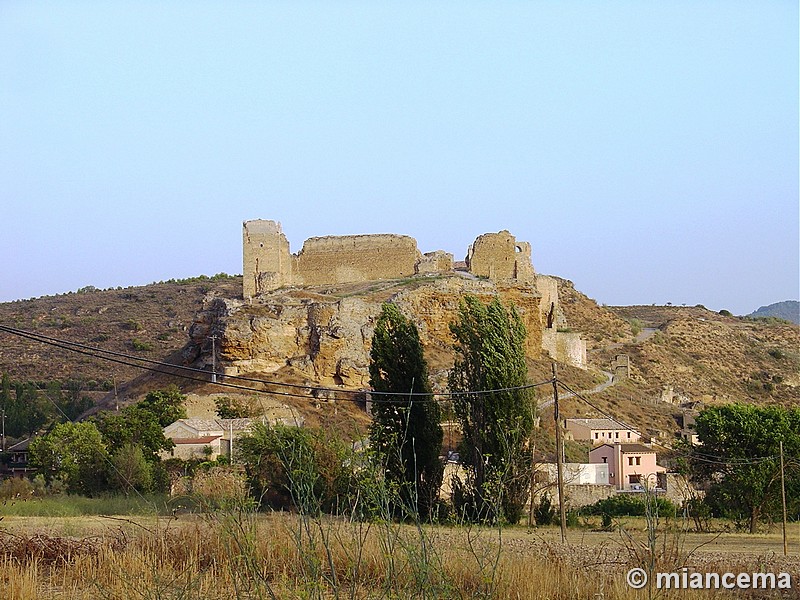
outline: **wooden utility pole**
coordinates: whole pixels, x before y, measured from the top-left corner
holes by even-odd
[[[563,472],[562,455],[563,451],[559,411],[559,403],[557,383],[557,370],[556,363],[552,363],[552,369],[553,379],[552,379],[554,398],[554,414],[556,445],[557,469],[557,478],[559,497],[561,541],[566,543],[566,523]]]
[[[216,368],[216,351],[215,344],[217,337],[215,334],[211,336],[212,346],[212,368],[211,383],[217,383]]]
[[[535,493],[536,465],[535,459],[536,443],[534,439],[532,446],[531,457],[530,486],[529,499],[528,529],[533,526],[533,516]]]
[[[780,444],[780,455],[781,477],[782,500],[783,516],[783,546],[784,556],[788,556],[787,531],[787,511],[786,504],[785,485],[784,464],[783,443],[781,439]]]

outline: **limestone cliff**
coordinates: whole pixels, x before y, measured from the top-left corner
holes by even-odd
[[[541,296],[532,286],[503,284],[461,275],[433,278],[422,277],[383,283],[378,286],[341,286],[337,288],[285,289],[263,294],[251,303],[221,298],[209,299],[190,331],[189,357],[202,366],[211,363],[209,336],[215,335],[219,371],[232,375],[248,373],[288,373],[325,385],[342,385],[349,388],[359,388],[368,386],[369,350],[376,320],[384,301],[394,302],[417,323],[435,384],[443,385],[446,372],[453,362],[452,340],[448,324],[456,318],[460,297],[471,292],[486,302],[497,294],[505,304],[513,303],[522,317],[528,330],[526,353],[532,358],[538,358],[542,352]]]

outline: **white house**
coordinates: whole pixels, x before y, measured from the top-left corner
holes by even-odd
[[[598,485],[609,485],[609,465],[602,463],[598,464],[584,463],[563,463],[563,476],[565,485],[579,485],[583,484]],[[557,481],[557,465],[553,463],[548,463],[540,466],[539,471],[545,471],[547,480],[552,482]]]

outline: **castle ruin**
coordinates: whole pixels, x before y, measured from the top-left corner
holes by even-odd
[[[291,255],[289,242],[283,233],[279,222],[268,220],[252,220],[243,222],[243,294],[246,299],[286,286],[312,286],[399,279],[419,274],[445,273],[454,271],[453,255],[440,250],[423,254],[417,248],[416,240],[409,236],[393,234],[379,234],[315,237],[307,239],[298,253]],[[535,274],[531,261],[531,248],[528,242],[519,242],[507,231],[480,235],[469,248],[465,261],[468,273],[495,281],[534,285]]]
[[[531,333],[533,339],[541,339],[541,348],[560,361],[586,368],[586,346],[579,334],[560,331],[567,324],[558,302],[557,281],[553,278],[536,274],[531,261],[531,244],[519,241],[507,230],[480,235],[469,247],[463,265],[456,267],[452,254],[439,250],[424,254],[418,250],[416,240],[408,235],[380,234],[315,237],[307,239],[299,252],[293,254],[279,222],[268,220],[251,220],[243,222],[243,297],[248,302],[259,296],[280,288],[318,286],[402,279],[417,275],[458,274],[475,279],[486,279],[506,288],[523,288],[538,300],[537,329]]]

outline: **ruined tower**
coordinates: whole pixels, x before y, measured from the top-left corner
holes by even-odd
[[[507,229],[497,233],[489,233],[479,236],[468,249],[466,259],[467,269],[475,275],[485,277],[495,281],[511,281],[524,284],[532,284],[535,278],[535,274],[531,260],[531,247],[529,242],[519,242]]]
[[[243,294],[245,298],[250,298],[259,294],[290,284],[292,280],[292,263],[289,242],[283,233],[279,222],[268,220],[252,220],[243,222]]]

